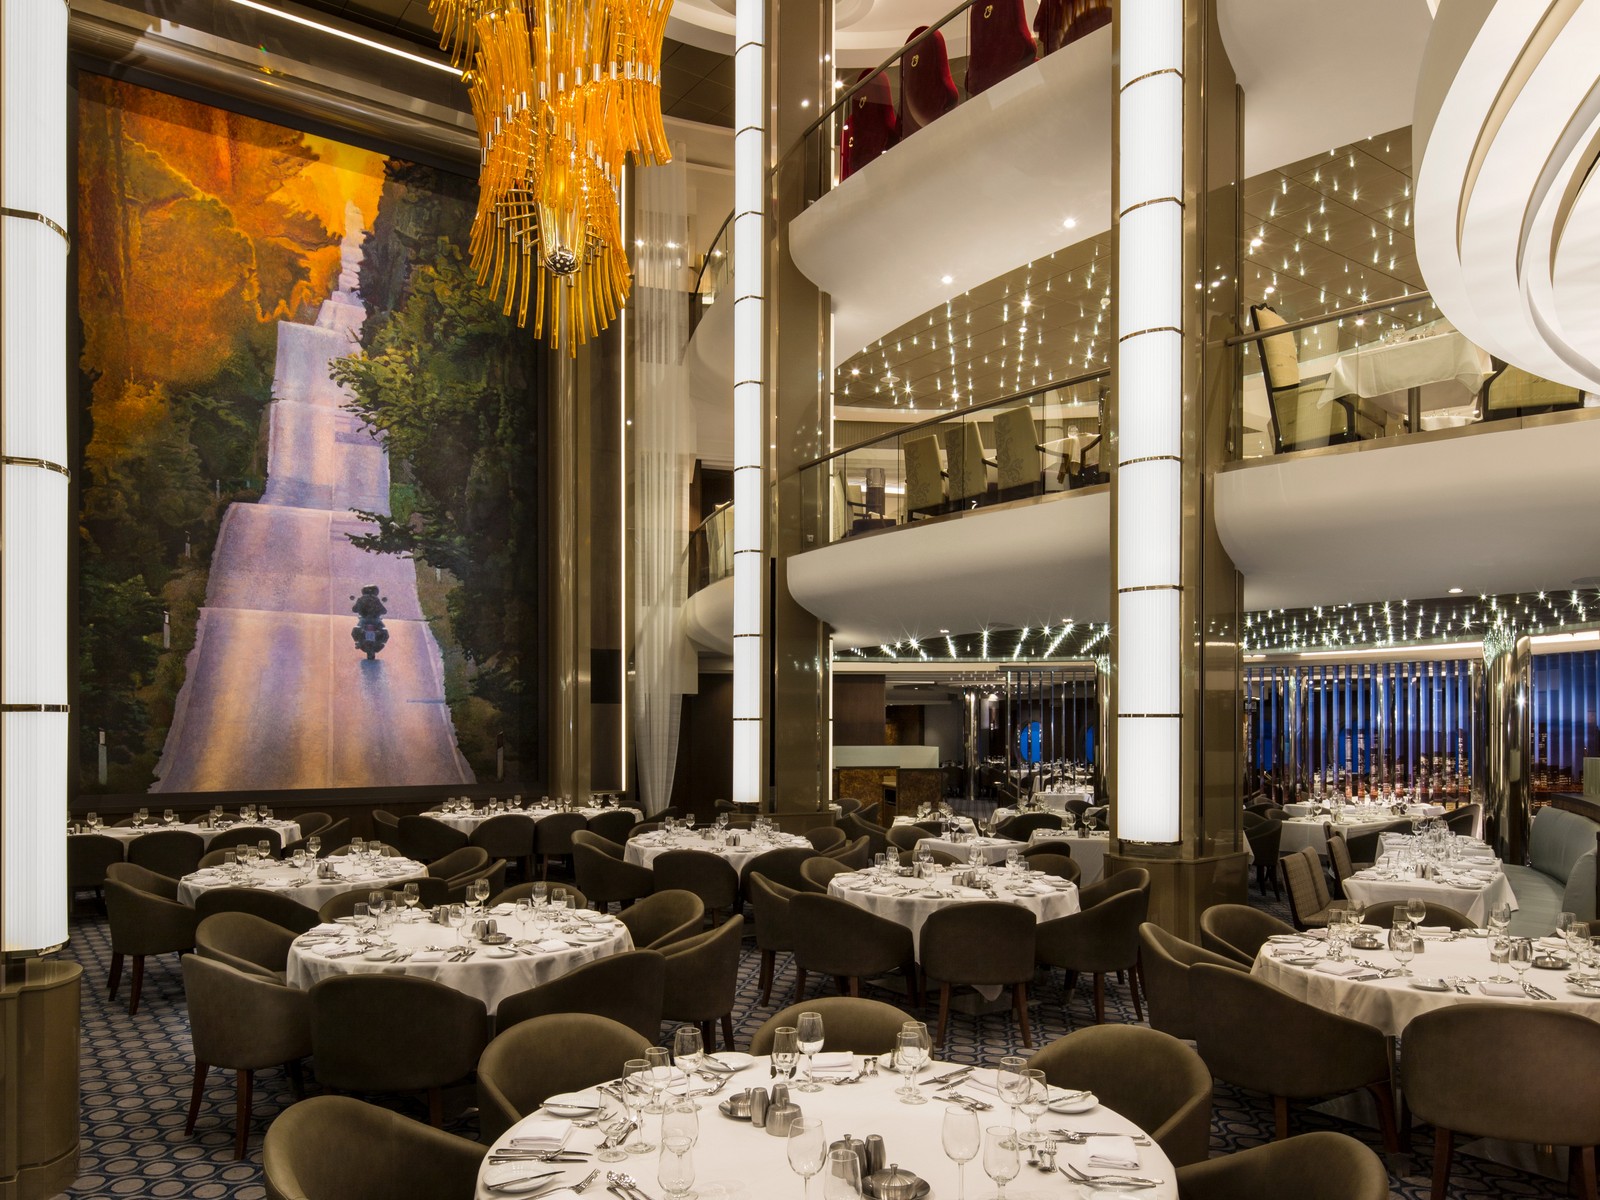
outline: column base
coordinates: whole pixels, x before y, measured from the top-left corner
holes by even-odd
[[[79,1047],[81,966],[53,959],[37,959],[6,966],[0,978],[0,1053],[11,1072],[0,1099],[0,1200],[44,1200],[66,1191],[77,1178],[79,1153]]]
[[[1149,920],[1176,935],[1195,943],[1199,941],[1198,918],[1203,909],[1222,903],[1246,903],[1250,864],[1249,853],[1242,851],[1196,858],[1157,858],[1119,849],[1106,854],[1105,876],[1129,867],[1143,867],[1151,874]]]

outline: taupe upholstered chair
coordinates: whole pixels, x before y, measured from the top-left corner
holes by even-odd
[[[917,1002],[921,1003],[911,931],[906,927],[831,896],[799,892],[790,898],[787,917],[793,944],[796,973],[796,998],[803,999],[808,975],[813,972],[841,979],[850,995],[859,996],[860,981],[899,971],[904,975]]]
[[[993,901],[979,901],[939,907],[929,914],[920,931],[920,960],[924,979],[939,986],[939,1011],[935,1044],[945,1045],[952,988],[961,985],[1010,987],[1024,1047],[1033,1046],[1027,1011],[1027,988],[1034,972],[1034,941],[1036,918],[1032,911],[1015,904]]]
[[[855,869],[835,859],[817,857],[805,861],[801,867],[802,890],[822,894],[827,894],[830,880],[837,875],[851,872]]]
[[[1302,380],[1296,336],[1292,331],[1258,340],[1256,345],[1262,368],[1263,381],[1271,414],[1275,454],[1313,447],[1358,440],[1356,406],[1349,396],[1338,397],[1325,406],[1319,402],[1327,377]],[[1259,331],[1280,327],[1287,322],[1267,305],[1252,305],[1249,310],[1254,328]]]
[[[628,928],[636,948],[661,950],[692,935],[699,930],[704,920],[705,910],[700,898],[692,892],[676,890],[656,892],[622,911],[619,918]]]
[[[1319,856],[1315,850],[1308,846],[1280,858],[1280,866],[1289,895],[1289,905],[1294,924],[1299,929],[1326,927],[1333,910],[1345,908],[1344,902],[1334,900],[1328,890],[1326,875]]]
[[[626,861],[626,844],[606,837],[592,830],[583,829],[572,831],[572,841],[574,846],[584,846],[597,850],[618,861]]]
[[[239,970],[268,978],[284,984],[289,951],[296,933],[254,913],[225,911],[208,916],[199,922],[195,935],[195,947],[201,955],[227,964]]]
[[[263,1170],[268,1200],[469,1200],[475,1193],[477,1175],[488,1146],[433,1129],[388,1110],[343,1096],[317,1096],[296,1104],[279,1115],[269,1128],[264,1143]]]
[[[902,447],[905,470],[905,502],[907,521],[919,515],[933,515],[943,510],[945,503],[944,471],[940,460],[938,440],[934,435],[907,440]]]
[[[127,862],[178,880],[195,871],[205,850],[205,841],[200,835],[186,830],[158,830],[139,837],[129,844],[126,857]],[[256,845],[254,839],[247,844]]]
[[[1274,1099],[1275,1135],[1279,1140],[1289,1135],[1289,1100],[1329,1097],[1365,1088],[1376,1098],[1385,1148],[1390,1152],[1398,1151],[1390,1077],[1390,1058],[1384,1035],[1374,1027],[1323,1010],[1292,997],[1240,970],[1200,964],[1189,969],[1189,982],[1198,1051],[1217,1078],[1240,1087],[1269,1094]]]
[[[533,1017],[502,1032],[484,1050],[478,1065],[478,1090],[481,1131],[486,1142],[497,1138],[516,1122],[542,1105],[550,1096],[585,1089],[619,1076],[626,1059],[641,1057],[652,1043],[630,1027],[602,1016],[585,1013],[563,1013]]]
[[[656,889],[655,875],[650,868],[626,861],[605,847],[616,845],[585,831],[574,831],[568,851],[572,860],[576,882],[595,907],[606,911],[613,901],[626,906],[652,894]]]
[[[1410,819],[1399,819],[1368,829],[1347,839],[1348,850],[1353,863],[1358,867],[1369,866],[1375,862],[1379,855],[1382,836],[1391,833],[1410,834],[1415,825]]]
[[[636,819],[631,811],[616,809],[598,813],[588,819],[586,831],[616,843],[625,843]]]
[[[995,466],[994,461],[985,458],[980,433],[975,421],[960,421],[945,426],[942,431],[944,443],[949,499],[953,507],[964,508],[988,498],[988,468]]]
[[[580,812],[559,812],[539,820],[536,826],[535,849],[539,859],[542,877],[548,878],[551,859],[571,857],[575,860],[573,835],[581,830],[587,832],[587,818]]]
[[[294,818],[300,829],[302,839],[314,835],[320,835],[321,831],[327,828],[333,824],[333,819],[329,814],[318,811],[313,811],[300,814]]]
[[[377,838],[381,842],[394,846],[399,846],[399,817],[382,809],[373,809],[371,815],[372,823]]]
[[[224,888],[209,889],[198,894],[194,907],[197,917],[200,921],[218,913],[229,912],[249,913],[271,922],[295,934],[304,933],[318,922],[318,913],[285,895],[256,888]]]
[[[1234,959],[1192,944],[1147,921],[1140,926],[1141,968],[1150,1027],[1176,1037],[1191,1040],[1195,1038],[1189,983],[1189,968],[1198,963],[1244,969]]]
[[[855,839],[865,836],[868,840],[869,856],[886,852],[888,848],[887,830],[866,820],[857,813],[847,813],[840,817],[839,825],[848,838]]]
[[[845,832],[836,825],[824,825],[807,830],[804,834],[818,853],[824,853],[844,847],[847,842]]]
[[[368,904],[372,890],[384,891],[386,897],[392,897],[393,893],[386,889],[373,888],[350,890],[334,895],[322,904],[315,914],[320,922],[333,922],[343,917],[349,917],[354,915],[356,904]],[[444,883],[436,879],[436,883]]]
[[[1078,862],[1069,856],[1049,853],[1030,853],[1023,856],[1032,870],[1042,872],[1077,884],[1081,879],[1082,869]]]
[[[419,976],[336,975],[316,983],[310,990],[313,1055],[317,1078],[325,1087],[362,1092],[426,1092],[431,1124],[442,1123],[442,1088],[471,1074],[486,1042],[487,1014],[483,1001],[443,984]]]
[[[236,826],[222,831],[213,840],[214,845],[221,848],[235,848],[240,845],[255,847],[262,841],[268,841],[271,855],[275,857],[280,856],[283,846],[281,834],[278,830],[264,826]]]
[[[725,910],[731,915],[740,904],[739,872],[724,858],[708,851],[685,849],[665,851],[653,859],[651,868],[655,890],[685,890],[698,895],[715,924],[717,912]]]
[[[898,851],[913,850],[917,842],[932,836],[925,828],[914,825],[894,825],[887,830],[887,839],[891,847]]]
[[[1035,830],[1043,829],[1056,830],[1062,829],[1062,820],[1059,814],[1052,812],[1034,812],[1015,815],[1006,820],[995,830],[996,836],[1014,839],[1027,844]]]
[[[609,956],[584,965],[550,981],[503,999],[494,1013],[496,1033],[502,1033],[514,1025],[531,1018],[558,1013],[585,1013],[604,1017],[627,1026],[652,1043],[659,1038],[665,982],[665,959],[659,951],[639,950]]]
[[[776,963],[776,954],[793,952],[793,936],[788,914],[789,901],[798,891],[772,882],[759,872],[751,876],[750,884],[756,944],[760,954],[759,984],[761,988],[760,1005],[770,1003]]]
[[[443,879],[453,886],[462,879],[483,869],[490,861],[487,851],[479,847],[462,846],[432,861],[428,867],[428,875],[433,878]]]
[[[1401,1066],[1403,1093],[1412,1114],[1436,1128],[1432,1195],[1437,1200],[1446,1196],[1455,1134],[1574,1148],[1572,1174],[1580,1196],[1596,1200],[1596,1143],[1600,1141],[1600,1023],[1575,1012],[1471,1001],[1425,1012],[1406,1025]]]
[[[916,1019],[898,1007],[872,999],[845,996],[841,997],[821,997],[788,1006],[764,1021],[752,1037],[750,1053],[754,1055],[770,1055],[776,1028],[794,1025],[802,1012],[817,1012],[823,1019],[826,1051],[832,1052],[846,1051],[862,1055],[880,1055],[895,1049],[899,1031],[903,1024]]]
[[[117,839],[103,834],[79,834],[67,838],[68,893],[69,907],[77,891],[92,890],[97,901],[103,905],[103,891],[108,866],[124,862],[124,844]]]
[[[107,998],[114,999],[118,993],[125,956],[132,956],[133,962],[129,1014],[136,1014],[142,990],[145,956],[186,951],[195,946],[196,919],[194,910],[178,901],[176,882],[131,864],[111,864],[104,887],[112,951]]]
[[[840,796],[836,800],[840,810],[840,817],[858,812],[863,806],[863,800],[853,796]]]
[[[283,851],[284,856],[291,856],[295,850],[309,850],[308,840],[313,836],[319,839],[318,857],[328,857],[333,848],[344,843],[348,839],[349,822],[348,817],[337,821],[331,821],[315,832],[303,833],[302,837],[286,845]]]
[[[1031,841],[1020,851],[1022,857],[1027,858],[1037,854],[1053,854],[1069,858],[1073,857],[1071,843],[1064,838],[1050,838],[1046,837]]]
[[[1420,924],[1426,926],[1443,926],[1453,930],[1473,929],[1479,927],[1470,917],[1448,906],[1426,901],[1426,912]],[[1379,903],[1363,911],[1363,922],[1383,928],[1392,928],[1396,920],[1402,917],[1409,923],[1410,918],[1404,916],[1405,907],[1403,903]]]
[[[1334,1132],[1314,1132],[1179,1167],[1175,1175],[1180,1200],[1386,1200],[1391,1196],[1388,1172],[1381,1158],[1354,1138]]]
[[[750,898],[748,881],[752,872],[759,871],[773,881],[790,887],[803,888],[801,865],[817,854],[810,846],[802,847],[788,847],[765,851],[747,862],[741,870],[741,892],[746,901]]]
[[[363,847],[369,853],[379,855],[383,857],[403,857],[398,848],[387,845],[375,839],[363,839]],[[327,857],[341,857],[350,854],[354,842],[349,842],[336,847],[328,853]]]
[[[1269,937],[1295,934],[1294,927],[1259,909],[1239,904],[1219,904],[1205,909],[1200,916],[1201,946],[1208,951],[1233,961],[1248,969],[1252,967],[1259,950]]]
[[[1246,835],[1254,857],[1258,891],[1264,896],[1270,883],[1275,898],[1281,898],[1278,868],[1277,864],[1280,856],[1283,824],[1281,818],[1265,817],[1246,828]]]
[[[695,1023],[700,1027],[706,1049],[715,1047],[715,1024],[720,1021],[725,1049],[734,1050],[732,1012],[736,1001],[743,922],[729,921],[716,928],[670,944],[664,950],[666,967],[662,1013],[666,1021]]]
[[[426,863],[431,863],[467,846],[470,840],[468,835],[431,816],[419,815],[407,815],[398,818],[398,846],[406,857]],[[330,844],[328,836],[323,834],[324,845]]]
[[[1118,1025],[1086,1028],[1056,1040],[1031,1057],[1028,1067],[1043,1070],[1050,1085],[1093,1092],[1100,1102],[1133,1122],[1150,1136],[1176,1166],[1203,1161],[1208,1157],[1212,1103],[1212,1073],[1196,1052],[1173,1035],[1140,1026]]]
[[[855,838],[832,851],[826,852],[826,857],[832,858],[846,865],[852,870],[862,870],[871,863],[870,839],[864,835]]]
[[[1036,934],[1036,961],[1042,965],[1066,970],[1069,990],[1063,994],[1063,1012],[1067,1009],[1071,988],[1079,973],[1092,974],[1096,1022],[1105,1022],[1105,973],[1129,970],[1130,992],[1137,1016],[1142,1019],[1138,978],[1139,926],[1147,919],[1150,876],[1143,868],[1131,868],[1080,890],[1081,911],[1038,924]]]
[[[572,884],[558,883],[547,884],[547,896],[553,898],[559,895],[566,895],[569,909],[575,909],[588,907],[589,902],[584,893]],[[535,895],[535,881],[531,881],[512,886],[491,897],[489,904],[492,907],[505,903],[515,903],[518,899],[531,898]]]
[[[311,1053],[308,994],[199,955],[188,955],[181,961],[195,1065],[185,1133],[193,1134],[209,1068],[233,1069],[236,1073],[235,1159],[244,1159],[252,1110],[254,1071],[283,1065],[289,1068],[297,1094],[303,1091],[298,1061]]]
[[[450,880],[447,892],[448,903],[464,903],[468,899],[471,890],[480,879],[488,882],[488,893],[491,897],[505,890],[508,865],[505,859],[496,859],[480,869]]]
[[[1331,827],[1325,825],[1325,835],[1329,863],[1332,869],[1337,896],[1344,898],[1344,883],[1355,871],[1347,844],[1342,835],[1331,831]]]
[[[512,812],[498,814],[479,824],[470,834],[470,844],[483,849],[493,859],[502,859],[518,864],[525,878],[531,878],[535,839],[535,821],[525,814]]]
[[[993,413],[993,427],[998,468],[998,494],[1002,501],[1035,495],[1043,490],[1043,449],[1040,445],[1032,411],[1025,406]]]
[[[1461,806],[1446,814],[1443,819],[1447,827],[1451,832],[1460,836],[1477,836],[1482,822],[1482,805],[1478,803],[1471,803]]]

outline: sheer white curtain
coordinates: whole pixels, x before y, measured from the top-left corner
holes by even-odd
[[[675,146],[673,163],[638,170],[630,356],[635,395],[629,470],[633,516],[632,567],[634,583],[634,674],[630,698],[637,762],[638,797],[647,815],[669,805],[676,763],[683,695],[695,689],[698,662],[679,622],[686,586],[684,551],[689,527],[687,493],[694,446],[693,417],[683,356],[689,332],[685,266],[688,253],[687,191],[683,149]]]

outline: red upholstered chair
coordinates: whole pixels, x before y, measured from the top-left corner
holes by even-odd
[[[1023,0],[980,0],[969,8],[969,54],[966,82],[968,96],[975,96],[1036,61],[1036,47],[1028,25]]]
[[[1034,29],[1038,37],[1041,53],[1047,55],[1112,22],[1112,0],[1042,0],[1034,22]]]
[[[843,124],[841,139],[841,179],[846,178],[899,142],[899,120],[895,109],[888,76],[880,72],[875,75],[852,97]],[[873,73],[864,69],[857,78],[857,84]]]
[[[899,132],[902,139],[941,116],[959,103],[959,94],[950,71],[948,53],[942,32],[934,31],[931,36],[901,56],[901,104]],[[928,28],[924,26],[914,30],[909,41],[915,40]]]

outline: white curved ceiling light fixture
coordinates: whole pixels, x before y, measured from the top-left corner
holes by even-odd
[[[1600,58],[1600,0],[1456,0],[1440,6],[1419,81],[1414,128],[1416,175],[1416,241],[1419,266],[1437,304],[1465,335],[1498,357],[1552,381],[1600,392]]]

